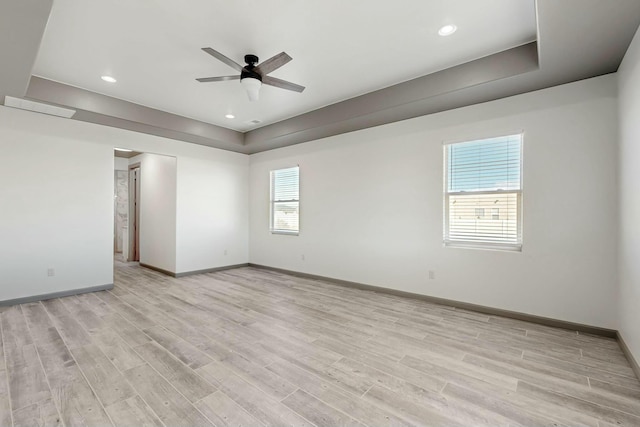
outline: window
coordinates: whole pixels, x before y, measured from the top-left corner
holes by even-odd
[[[271,216],[270,229],[272,233],[294,234],[298,234],[299,230],[299,167],[296,166],[291,168],[275,170],[270,172],[271,192]]]
[[[444,145],[445,169],[445,195],[444,244],[452,246],[472,246],[501,249],[521,250],[522,242],[522,200],[521,167],[522,134]]]

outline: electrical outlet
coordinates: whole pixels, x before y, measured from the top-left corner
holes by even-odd
[[[55,276],[55,269],[53,268],[48,268],[47,271],[47,276],[51,277],[54,276]]]
[[[434,280],[435,278],[435,272],[432,270],[430,270],[429,273],[429,278],[430,280]]]
[[[305,261],[305,256],[303,253],[301,256],[301,260],[304,261]]]
[[[225,256],[228,255],[228,252],[226,248],[224,251],[224,254]]]

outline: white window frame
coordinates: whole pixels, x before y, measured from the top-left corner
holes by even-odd
[[[300,174],[299,165],[289,167],[276,169],[270,171],[270,212],[269,229],[272,234],[299,235],[300,227]],[[275,190],[275,176],[276,172],[290,169],[294,169],[298,169],[298,198],[289,200],[274,200]],[[274,212],[276,203],[282,203],[285,202],[298,202],[298,230],[289,230],[276,228],[274,223],[275,217]]]
[[[444,174],[444,197],[443,245],[446,247],[456,247],[476,249],[487,249],[522,252],[523,243],[523,175],[524,131],[518,131],[492,136],[456,141],[443,142],[444,162],[443,166]],[[503,137],[517,135],[520,137],[520,188],[516,190],[472,191],[467,191],[449,192],[449,170],[448,147],[455,144],[468,142],[488,140]],[[513,194],[517,194],[517,243],[480,241],[474,241],[458,239],[449,239],[449,233],[450,229],[449,224],[449,196],[462,195],[505,194]]]

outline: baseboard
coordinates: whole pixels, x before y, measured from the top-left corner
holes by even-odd
[[[156,271],[169,276],[176,277],[175,275],[176,273],[154,266],[140,262],[139,265],[146,268]]]
[[[636,376],[640,381],[640,366],[638,362],[632,353],[621,335],[620,331],[617,331],[617,338],[621,348],[626,357],[630,364],[632,369],[636,375]]]
[[[102,291],[113,289],[114,286],[112,282],[111,284],[101,285],[83,288],[76,289],[43,294],[18,298],[8,300],[0,301],[0,306],[8,306],[26,303],[46,300],[64,297],[91,292]]]
[[[193,275],[208,273],[237,268],[246,267],[250,265],[247,263],[217,267],[213,268],[183,272],[177,273],[162,269],[157,267],[142,263],[140,263],[140,266],[151,269],[172,277],[178,278]]]
[[[475,304],[425,295],[365,284],[305,273],[262,265],[249,263],[250,267],[265,269],[288,274],[299,277],[326,281],[338,285],[404,297],[418,299],[438,304],[445,305],[478,312],[521,320],[553,327],[561,328],[611,338],[617,338],[617,331],[615,330],[550,318]]]
[[[233,269],[237,268],[246,267],[250,265],[247,263],[240,264],[224,266],[213,268],[198,270],[191,271],[174,274],[174,277],[178,277],[176,278],[187,276],[201,274]]]

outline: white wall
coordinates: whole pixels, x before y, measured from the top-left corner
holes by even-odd
[[[250,262],[275,267],[603,327],[616,328],[617,233],[616,140],[617,136],[616,77],[610,75],[523,95],[252,155],[250,181]],[[521,253],[442,247],[443,189],[442,142],[500,135],[524,130],[524,247]],[[301,184],[301,230],[299,236],[269,234],[269,170],[300,164]],[[435,270],[435,280],[428,280],[428,270]]]
[[[129,160],[128,158],[114,157],[114,166],[115,170],[127,171],[128,170]]]
[[[619,175],[620,197],[620,234],[619,257],[620,279],[620,332],[636,359],[640,362],[640,32],[637,32],[619,70],[619,116],[620,120]]]
[[[215,159],[206,159],[191,157],[183,157],[178,161],[177,240],[177,272],[188,272],[224,266],[248,263],[248,223],[249,219],[248,206],[248,157],[239,157],[234,153],[218,153]]]
[[[248,214],[246,210],[248,194],[248,156],[183,142],[124,130],[18,110],[0,106],[0,170],[2,207],[0,214],[0,301],[14,298],[113,283],[113,195],[114,147],[125,147],[141,152],[174,156],[177,160],[176,197],[190,203],[190,209],[181,211],[175,225],[175,258],[187,267],[192,256],[198,253],[197,269],[220,267],[221,262],[219,254],[228,248],[228,264],[248,263]],[[224,205],[235,221],[222,220],[231,230],[212,227],[204,221],[203,211],[213,211],[207,196],[217,194],[216,206]],[[226,179],[222,183],[208,178],[200,182],[186,169],[181,168],[181,161],[187,166],[196,163],[200,169],[221,170]],[[52,278],[45,276],[49,267],[56,267],[56,275]],[[187,186],[179,186],[181,181],[192,183]],[[203,205],[197,203],[198,197],[203,197]],[[179,265],[174,261],[177,272],[181,272]],[[210,221],[217,221],[213,214]]]
[[[203,156],[201,152],[197,157],[181,156],[178,162],[176,158],[145,153],[130,159],[130,163],[141,162],[141,201],[140,261],[145,264],[175,273],[191,272],[244,263],[248,263],[248,157],[216,149],[215,156]]]
[[[176,205],[177,195],[176,191],[177,161],[176,157],[144,153],[131,159],[131,164],[140,162],[140,236],[140,262],[144,264],[162,269],[171,272],[176,272]]]
[[[32,120],[35,114],[0,107],[0,221],[0,301],[109,284],[113,282],[113,208],[114,164],[112,147],[94,143],[76,135],[51,134],[46,123],[60,123],[62,119],[43,116],[45,120]],[[48,268],[55,268],[55,276],[48,277]]]

